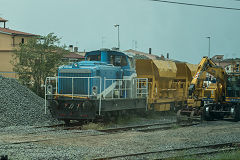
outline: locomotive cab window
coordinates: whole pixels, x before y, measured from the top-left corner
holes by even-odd
[[[117,56],[113,55],[111,55],[110,54],[109,59],[110,64],[113,64],[115,66],[126,66],[127,65],[127,61],[125,56],[121,56],[115,55]]]
[[[119,56],[115,56],[115,66],[121,66],[121,58],[123,57]]]
[[[121,66],[126,66],[127,65],[127,61],[125,56],[122,56],[121,61]]]
[[[134,58],[130,57],[129,56],[128,60],[131,68],[135,68],[135,62]]]
[[[101,55],[89,55],[87,58],[88,61],[101,61]]]

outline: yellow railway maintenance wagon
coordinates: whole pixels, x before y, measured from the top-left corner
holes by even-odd
[[[140,60],[136,60],[136,69],[138,78],[148,78],[148,110],[161,111],[178,110],[178,108],[186,104],[188,96],[188,88],[194,74],[197,69],[197,65],[190,64],[188,63],[168,61],[158,60],[153,60],[147,59],[149,60],[138,59]]]

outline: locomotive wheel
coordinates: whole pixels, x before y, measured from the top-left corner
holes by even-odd
[[[64,121],[67,126],[71,125],[70,124],[70,120],[69,119],[65,119]]]
[[[214,119],[212,115],[210,114],[211,108],[211,106],[210,105],[206,105],[206,107],[205,105],[203,109],[202,116],[203,120],[210,121]]]
[[[177,113],[178,112],[177,105],[173,103],[171,103],[170,106],[170,111],[175,112],[173,113]]]
[[[224,118],[224,114],[222,113],[218,113],[214,115],[215,118],[221,120],[225,119]]]
[[[235,105],[230,109],[233,110],[233,116],[232,114],[233,118],[233,121],[237,122],[238,120],[239,122],[240,116],[240,110],[239,106]]]

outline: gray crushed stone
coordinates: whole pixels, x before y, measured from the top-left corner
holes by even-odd
[[[47,110],[47,114],[44,114],[45,109],[44,106],[45,102],[42,98],[38,96],[26,87],[20,84],[17,80],[0,76],[0,115],[1,113],[0,120],[0,127],[14,126],[25,125],[31,125],[29,126],[38,125],[47,125],[59,123],[51,116],[49,110]]]
[[[93,130],[87,130],[76,133],[76,130],[69,130],[67,131],[61,130],[54,132],[45,132],[46,129],[42,128],[27,127],[23,126],[11,127],[5,127],[5,129],[0,129],[0,135],[9,138],[0,140],[0,153],[3,154],[8,155],[10,159],[86,159],[90,159],[113,156],[138,153],[146,152],[163,151],[176,148],[182,148],[194,146],[203,146],[211,144],[216,144],[230,142],[239,142],[240,134],[240,121],[239,123],[224,121],[210,121],[212,122],[207,122],[194,126],[183,128],[174,128],[170,130],[158,131],[144,133],[140,132],[128,132],[113,134],[103,134]],[[117,158],[118,159],[159,159],[173,155],[185,154],[185,152],[175,153],[163,152],[165,153],[144,156]],[[37,140],[39,138],[47,141],[41,142],[34,142],[17,144],[12,142]],[[193,149],[190,153],[192,153],[204,151],[204,149],[200,150],[198,148],[195,152]],[[24,137],[29,137],[29,139],[25,139]],[[66,143],[69,141],[74,143]],[[17,136],[21,139],[16,139]],[[30,134],[35,133],[37,134]]]

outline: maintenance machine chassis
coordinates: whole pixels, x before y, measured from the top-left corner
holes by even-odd
[[[101,102],[101,106],[100,115],[99,112],[99,105],[100,101],[96,99],[88,99],[90,100],[82,99],[74,99],[63,97],[59,97],[56,99],[52,99],[48,100],[50,105],[49,106],[51,112],[54,118],[61,120],[67,121],[70,120],[93,120],[100,116],[101,117],[107,114],[108,113],[112,113],[120,111],[133,110],[146,110],[147,99],[145,98],[136,98],[114,99],[102,99]]]

